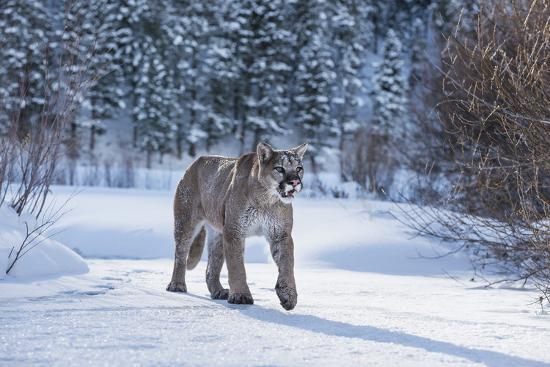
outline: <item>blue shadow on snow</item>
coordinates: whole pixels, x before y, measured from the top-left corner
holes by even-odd
[[[366,325],[356,325],[324,319],[313,315],[301,315],[272,310],[255,305],[250,307],[238,307],[239,311],[247,316],[260,321],[282,325],[331,336],[354,338],[383,343],[399,344],[408,347],[423,349],[428,352],[448,354],[492,367],[548,367],[550,364],[542,362],[509,355],[500,352],[460,346],[447,342],[434,340],[428,338]]]

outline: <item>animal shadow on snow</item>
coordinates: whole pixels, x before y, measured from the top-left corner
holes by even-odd
[[[215,300],[203,296],[186,293],[187,296],[203,300],[208,300],[223,306],[239,311],[246,316],[261,321],[295,328],[331,336],[355,338],[382,343],[398,344],[424,350],[429,352],[446,354],[462,358],[491,367],[550,367],[547,363],[509,355],[499,352],[456,345],[448,342],[434,340],[429,338],[367,325],[356,325],[338,321],[324,319],[313,315],[304,315],[270,309],[257,305],[235,305],[229,304],[225,301]]]
[[[550,364],[538,361],[510,355],[499,352],[456,345],[449,342],[434,340],[429,338],[367,325],[356,325],[343,322],[325,319],[312,315],[306,315],[279,311],[257,305],[230,305],[226,301],[212,300],[208,297],[186,293],[186,295],[198,299],[211,301],[220,305],[239,311],[245,316],[264,322],[291,327],[330,336],[354,338],[381,343],[399,344],[406,347],[421,349],[429,352],[446,354],[462,358],[491,367],[550,367]]]
[[[550,364],[542,362],[509,355],[499,352],[456,345],[451,343],[391,330],[365,325],[355,325],[338,321],[328,320],[312,315],[301,315],[255,306],[238,308],[243,315],[260,321],[282,325],[331,336],[355,338],[382,343],[399,344],[408,347],[422,349],[428,352],[441,353],[462,358],[491,367],[502,367],[506,366],[515,367],[548,367]]]

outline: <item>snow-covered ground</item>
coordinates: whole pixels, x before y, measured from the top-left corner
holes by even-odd
[[[550,337],[550,326],[547,317],[537,315],[528,302],[535,294],[504,289],[487,290],[441,277],[407,276],[317,268],[298,267],[299,305],[293,312],[282,310],[272,289],[276,278],[275,269],[269,264],[248,264],[248,273],[256,304],[249,306],[239,306],[210,300],[204,281],[204,264],[188,275],[189,294],[169,293],[163,290],[170,277],[171,260],[92,260],[89,274],[38,282],[3,284],[0,299],[0,340],[0,365],[213,365],[236,366],[252,365],[427,366],[550,366],[550,353],[546,342]]]
[[[8,277],[0,282],[0,365],[213,365],[236,366],[250,365],[431,366],[550,366],[550,320],[534,302],[538,294],[532,289],[519,290],[505,287],[486,289],[480,281],[470,282],[472,275],[467,257],[462,254],[437,260],[423,258],[444,251],[445,247],[420,238],[411,238],[403,226],[386,212],[394,210],[391,204],[365,201],[298,199],[295,203],[296,276],[299,295],[298,307],[289,313],[281,308],[273,288],[277,274],[264,241],[253,237],[247,244],[247,273],[255,304],[250,306],[229,305],[224,301],[210,301],[204,280],[205,262],[188,274],[188,294],[175,294],[164,291],[172,269],[171,192],[86,188],[68,204],[74,209],[62,219],[58,229],[64,230],[55,238],[88,257],[89,273],[51,278]],[[60,203],[75,189],[57,187],[53,192]],[[227,282],[225,271],[221,282]]]

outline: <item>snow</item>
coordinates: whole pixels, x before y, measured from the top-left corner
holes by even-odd
[[[442,259],[424,259],[446,251],[446,247],[418,238],[412,238],[402,225],[390,215],[389,211],[398,212],[392,203],[364,200],[300,199],[301,193],[294,202],[294,224],[293,235],[295,242],[296,262],[304,264],[321,264],[348,270],[393,272],[398,274],[411,273],[429,274],[438,273],[444,268],[449,271],[466,268],[470,265],[466,255],[458,254]],[[173,256],[172,217],[173,194],[169,191],[99,188],[76,188],[59,186],[54,189],[57,201],[62,202],[69,200],[70,214],[62,218],[59,224],[57,239],[67,244],[85,257],[148,259]],[[263,237],[248,238],[245,255],[248,262],[271,263],[268,246]],[[206,260],[206,250],[202,256]]]
[[[0,280],[4,279],[18,281],[32,278],[48,276],[57,276],[65,274],[75,274],[87,272],[88,268],[83,259],[77,254],[62,244],[52,239],[45,238],[46,234],[42,236],[37,236],[35,240],[29,243],[29,247],[36,245],[37,246],[19,258],[8,275],[5,274],[8,268],[12,263],[18,249],[23,242],[26,234],[25,222],[27,222],[30,230],[33,231],[35,221],[33,217],[23,215],[20,219],[11,208],[4,206],[0,208]]]
[[[56,239],[77,249],[87,258],[89,273],[22,280],[10,278],[0,281],[0,365],[70,365],[86,363],[92,365],[122,365],[295,366],[299,365],[340,366],[550,366],[550,353],[546,342],[550,337],[549,318],[534,301],[539,294],[531,288],[484,287],[471,270],[467,256],[463,254],[437,259],[424,258],[446,250],[444,245],[413,237],[390,213],[398,213],[392,204],[372,201],[315,199],[296,199],[294,206],[294,236],[296,251],[296,277],[299,297],[297,308],[289,312],[283,310],[273,289],[278,272],[269,257],[266,243],[259,238],[249,239],[246,250],[248,281],[256,303],[250,306],[230,305],[225,301],[214,301],[209,298],[204,278],[205,261],[187,275],[188,294],[165,292],[172,271],[171,192],[129,189],[85,188],[68,204],[74,208],[59,224],[60,233]],[[54,187],[54,197],[60,201],[72,195],[74,188]],[[224,268],[221,282],[227,285],[227,274]]]
[[[163,290],[170,278],[172,261],[166,260],[90,260],[90,274],[33,283],[17,284],[18,295],[8,296],[14,285],[0,285],[0,323],[3,331],[0,336],[0,365],[63,365],[80,364],[83,358],[90,365],[165,365],[172,364],[226,366],[269,365],[292,366],[300,365],[383,366],[550,366],[550,355],[545,341],[550,337],[550,327],[545,317],[536,315],[527,301],[534,294],[504,289],[480,289],[439,277],[405,276],[304,267],[298,267],[296,274],[299,290],[299,305],[293,312],[282,311],[273,289],[277,273],[271,264],[248,264],[247,268],[255,305],[239,306],[210,300],[204,281],[204,262],[188,276],[189,294],[169,293]]]

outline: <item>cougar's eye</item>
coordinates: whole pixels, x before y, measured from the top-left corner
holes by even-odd
[[[296,170],[296,172],[300,173],[299,172],[303,171],[303,168],[301,167],[297,167]]]
[[[285,171],[283,167],[274,167],[274,171],[275,170],[280,173],[283,174]]]

